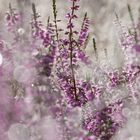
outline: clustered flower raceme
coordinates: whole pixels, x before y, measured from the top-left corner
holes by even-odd
[[[54,32],[54,28],[53,24],[48,21],[48,23],[47,27],[44,27],[42,23],[39,19],[40,17],[36,10],[35,6],[36,5],[32,4],[33,15],[31,24],[32,30],[31,28],[32,32],[33,42],[33,46],[37,46],[36,45],[38,39],[39,44],[40,42],[44,48],[48,50],[47,51],[44,55],[44,52],[43,55],[39,53],[36,57],[38,58],[39,64],[37,66],[41,67],[43,69],[41,73],[47,76],[48,78],[51,74],[51,73],[54,61],[55,54],[56,48],[56,42],[54,38],[55,34]],[[37,50],[39,50],[39,47],[37,47]]]
[[[95,114],[94,114],[88,118],[86,118],[83,124],[83,127],[88,130],[92,133],[98,138],[100,138],[100,140],[107,140],[111,139],[111,137],[115,134],[119,127],[121,127],[124,118],[122,116],[121,112],[123,104],[122,101],[117,101],[117,102],[110,104],[104,108],[100,110],[95,112]],[[119,117],[119,121],[117,120]],[[122,118],[122,123],[121,121]],[[116,118],[114,118],[115,116]],[[116,116],[117,114],[117,117]]]
[[[9,4],[9,9],[10,11],[6,13],[7,26],[10,27],[8,29],[9,31],[13,30],[13,26],[16,24],[18,24],[21,18],[21,15],[20,14],[15,12],[15,9],[11,7],[11,4]]]
[[[139,75],[140,71],[140,67],[138,66],[134,66],[132,65],[131,67],[127,67],[127,68],[126,70],[122,70],[122,72],[116,71],[109,73],[108,72],[108,77],[110,82],[109,83],[108,82],[109,86],[114,87],[116,87],[120,85],[124,85],[128,83],[133,82],[138,75]]]
[[[89,29],[88,31],[89,27],[89,20],[87,16],[87,14],[86,12],[84,18],[81,29],[79,36],[78,44],[81,46],[83,46],[85,42],[88,37],[88,33]]]
[[[37,38],[41,36],[42,30],[42,26],[43,26],[41,21],[38,20],[40,16],[37,12],[35,6],[35,4],[32,4],[32,10],[33,12],[31,24],[32,32],[32,36],[33,38]]]
[[[74,107],[79,106],[79,107],[84,105],[85,104],[89,101],[91,101],[101,94],[101,89],[97,86],[96,86],[90,81],[76,81],[76,94],[75,96],[75,91],[73,90],[75,90],[71,83],[72,83],[72,78],[67,76],[63,74],[64,75],[59,75],[61,87],[65,94],[66,94],[65,98],[66,96],[68,103],[69,104]]]
[[[67,14],[68,23],[67,26],[67,30],[65,34],[69,37],[61,41],[65,44],[62,44],[63,47],[59,50],[60,64],[57,64],[57,72],[59,80],[60,85],[63,90],[65,93],[68,99],[68,103],[69,103],[73,106],[81,106],[86,103],[89,99],[88,100],[86,92],[84,89],[82,85],[80,85],[76,78],[75,71],[79,66],[79,61],[85,63],[85,64],[89,64],[90,62],[84,52],[82,46],[86,40],[88,32],[88,28],[89,24],[88,20],[87,15],[85,16],[82,27],[81,31],[79,32],[74,29],[74,22],[73,20],[78,18],[75,12],[79,9],[79,5],[76,3],[79,1],[71,1],[72,3],[71,12]],[[79,39],[74,36],[78,36],[76,35],[80,34]],[[93,90],[91,84],[91,90]],[[94,96],[96,95],[92,95],[90,96]],[[89,84],[91,83],[86,83]],[[96,93],[91,93],[94,94]]]
[[[15,44],[18,40],[19,42],[20,37],[19,39],[19,35],[17,31],[19,28],[21,23],[22,15],[20,13],[16,12],[16,9],[12,8],[11,4],[9,4],[9,10],[6,14],[6,18],[7,26],[8,31],[12,33],[13,34],[14,34],[13,38],[14,36],[14,42]]]

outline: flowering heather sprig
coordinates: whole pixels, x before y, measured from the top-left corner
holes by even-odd
[[[89,25],[89,20],[87,16],[87,13],[85,13],[85,14],[82,25],[81,30],[79,36],[78,43],[81,48],[83,45],[85,45],[85,43],[88,37]]]
[[[12,27],[18,24],[20,20],[21,16],[20,14],[16,12],[16,9],[12,8],[11,4],[9,4],[9,10],[6,14],[7,26],[8,26],[10,31],[13,29]]]
[[[50,49],[48,50],[53,50],[50,48],[54,46],[53,35],[54,37],[54,32],[52,28],[53,27],[51,23],[49,21],[47,27],[47,28],[43,26],[42,22],[39,20],[40,16],[37,12],[35,4],[33,2],[32,7],[33,16],[32,14],[31,28],[32,36],[36,42],[37,40],[42,42],[43,47],[48,48]],[[52,55],[54,55],[53,53]]]
[[[42,68],[42,72],[39,74],[42,74],[48,77],[52,74],[51,73],[53,65],[55,54],[56,46],[56,42],[54,38],[55,35],[54,28],[53,24],[48,20],[47,27],[45,28],[42,23],[39,19],[40,17],[37,12],[36,9],[34,2],[32,5],[33,16],[31,24],[32,26],[32,35],[36,42],[37,40],[42,42],[42,46],[47,49],[48,49],[48,50],[45,55],[39,54],[38,58],[39,64],[38,66]],[[36,43],[34,42],[33,42],[34,44]]]
[[[32,10],[33,14],[32,16],[31,27],[32,37],[36,39],[36,40],[38,39],[42,41],[42,45],[47,48],[48,47],[56,45],[55,43],[56,43],[54,39],[55,33],[54,25],[51,23],[50,22],[50,18],[48,18],[48,20],[47,27],[43,26],[43,25],[39,18],[40,18],[40,16],[37,12],[35,4],[33,2],[32,6]]]
[[[102,92],[102,91],[101,87],[99,87],[93,84],[92,81],[88,80],[84,81],[79,82],[79,86],[83,88],[85,95],[88,101],[94,101],[92,100],[96,98],[96,96],[100,96]]]
[[[65,72],[63,73],[58,71],[59,83],[60,86],[62,91],[63,91],[65,95],[64,96],[67,100],[68,104],[74,107],[79,106],[79,107],[84,105],[85,104],[89,101],[95,100],[96,96],[100,96],[100,95],[102,92],[101,88],[100,88],[92,83],[93,82],[89,80],[83,81],[85,80],[76,80],[76,88],[77,98],[75,98],[74,93],[74,88],[72,84],[72,79],[69,69],[69,65],[67,68],[67,72]],[[66,68],[65,62],[64,64],[65,68]]]
[[[71,12],[67,14],[68,22],[67,26],[67,30],[66,35],[68,35],[68,39],[66,39],[62,40],[62,45],[63,47],[56,53],[59,53],[59,55],[58,55],[60,59],[59,63],[57,63],[57,74],[59,83],[61,88],[64,92],[66,97],[69,104],[74,107],[77,106],[81,106],[86,103],[89,99],[87,97],[85,89],[81,85],[77,84],[79,83],[76,79],[75,70],[79,67],[79,63],[77,62],[81,62],[81,61],[87,64],[89,63],[89,62],[88,58],[80,47],[74,35],[78,33],[77,31],[74,31],[73,20],[77,18],[76,14],[75,13],[79,8],[78,4],[77,6],[77,1],[72,1],[72,3]],[[84,24],[83,26],[85,26]],[[62,64],[64,65],[61,65]]]
[[[84,128],[90,131],[95,136],[101,140],[107,140],[111,139],[111,137],[115,134],[119,127],[121,127],[122,123],[123,123],[124,119],[122,115],[122,109],[123,105],[122,101],[117,101],[117,102],[110,104],[101,110],[94,112],[96,113],[92,115],[94,116],[88,118],[84,120],[83,124]],[[117,115],[118,118],[116,118],[116,113]]]
[[[21,17],[22,18],[20,13],[16,12],[16,9],[12,8],[12,6],[10,2],[9,4],[9,10],[6,14],[6,19],[8,31],[10,31],[13,35],[14,33],[14,38],[15,42],[14,43],[18,41],[19,39],[18,28],[20,28],[21,21]]]
[[[119,43],[120,43],[122,48],[120,49],[122,49],[126,59],[127,56],[131,56],[129,55],[131,54],[128,55],[128,52],[125,50],[130,50],[131,49],[133,44],[134,44],[135,41],[134,36],[130,35],[130,33],[128,33],[128,28],[127,28],[121,24],[123,23],[121,22],[117,13],[115,13],[116,18],[115,23],[117,27],[118,31],[118,33],[120,41]]]
[[[128,72],[128,74],[126,73],[125,72],[120,75],[120,74],[117,70],[116,72],[110,73],[109,73],[108,77],[110,81],[110,85],[111,87],[115,87],[120,85],[125,84],[127,83],[131,75],[130,76]]]
[[[79,7],[80,6],[76,5],[77,0],[72,0],[74,1],[70,0],[72,1],[71,13],[68,13],[68,23],[67,27],[69,31],[68,30],[69,43],[70,57],[70,65],[72,80],[73,90],[72,94],[74,95],[75,100],[78,100],[77,94],[76,81],[74,72],[73,63],[73,41],[74,43],[73,36],[74,32],[73,30],[74,26],[72,21],[74,21],[72,20],[78,17],[75,15],[75,11],[77,11]]]
[[[54,69],[56,68],[57,70],[56,66],[57,68],[57,64],[58,62],[61,68],[62,66],[63,72],[64,70],[64,65],[63,67],[64,63],[63,65],[64,61],[63,63],[62,53],[61,55],[63,48],[64,50],[64,47],[63,40],[59,38],[59,32],[63,31],[63,29],[59,29],[58,27],[58,23],[62,21],[60,20],[58,20],[57,17],[57,13],[56,0],[52,0],[53,5],[52,3],[53,11],[53,16],[54,20],[52,26],[53,24],[54,38],[55,50],[54,65]]]
[[[111,77],[110,81],[112,81],[112,86],[114,82],[114,86],[124,84],[124,85],[128,84],[132,82],[136,79],[137,75],[139,78],[139,64],[140,66],[138,59],[139,54],[140,50],[139,42],[139,38],[137,34],[137,30],[135,26],[134,18],[132,13],[130,5],[128,5],[128,9],[132,24],[133,32],[133,34],[129,33],[129,28],[127,29],[122,26],[119,20],[119,18],[117,14],[116,13],[117,22],[119,25],[120,31],[121,29],[119,36],[120,34],[120,40],[123,53],[124,57],[125,64],[124,65],[122,68],[123,69],[122,72],[121,71],[115,79],[115,76],[113,80]],[[113,71],[112,73],[114,73]]]
[[[121,35],[121,44],[123,51],[125,63],[123,67],[123,71],[118,74],[118,76],[111,80],[112,85],[113,85],[113,81],[115,87],[123,84],[129,92],[128,92],[130,96],[133,100],[134,103],[137,103],[139,98],[138,91],[136,87],[134,89],[134,85],[138,82],[136,82],[139,77],[140,72],[139,65],[140,67],[139,59],[140,45],[139,36],[138,32],[140,31],[136,28],[136,25],[134,21],[134,16],[133,16],[131,8],[129,4],[127,6],[129,14],[132,24],[127,30],[122,28],[121,33],[124,33],[122,34]],[[140,86],[138,85],[137,85],[138,87]]]
[[[38,20],[40,17],[41,16],[37,13],[35,4],[33,2],[32,4],[32,10],[33,14],[32,15],[31,28],[33,38],[38,38],[36,37],[40,36],[40,32],[42,31],[42,27],[41,29],[42,25],[42,22],[39,20]]]
[[[111,88],[115,87],[128,84],[134,81],[137,77],[138,75],[139,77],[140,72],[140,68],[139,66],[135,66],[131,65],[133,66],[125,67],[127,68],[121,71],[122,72],[117,71],[117,70],[110,73],[108,73],[109,83],[108,81],[109,86],[113,87]]]
[[[60,20],[57,20],[57,15],[56,4],[56,0],[52,0],[53,2],[53,9],[54,21],[55,31],[57,42],[59,41],[58,27],[57,22],[60,22]]]

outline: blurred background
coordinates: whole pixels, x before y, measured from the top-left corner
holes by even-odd
[[[80,18],[77,20],[76,27],[79,28],[81,27],[82,20],[84,16],[85,12],[87,12],[90,20],[90,37],[88,45],[86,50],[89,56],[94,56],[94,52],[92,40],[94,37],[96,40],[97,47],[99,58],[98,63],[106,63],[107,61],[112,65],[116,67],[120,67],[122,63],[122,59],[121,50],[119,42],[119,38],[118,29],[116,23],[116,18],[115,14],[116,12],[123,26],[128,27],[132,24],[130,18],[127,7],[128,3],[131,7],[135,22],[136,23],[138,22],[139,18],[139,14],[140,0],[80,0],[80,9],[78,13],[77,13]],[[0,0],[0,32],[3,33],[4,21],[5,14],[8,9],[9,3],[18,10],[22,12],[24,18],[23,23],[23,27],[25,30],[27,34],[28,32],[28,25],[31,18],[32,10],[32,3],[35,3],[36,5],[37,12],[41,15],[41,20],[46,24],[47,24],[47,20],[49,16],[52,17],[52,4],[52,0]],[[65,16],[69,11],[69,0],[56,0],[57,4],[58,18],[63,21],[59,24],[60,27],[64,29],[66,26],[66,21]],[[49,137],[53,136],[53,132],[54,134],[56,130],[56,127],[54,130],[53,126],[55,126],[56,122],[54,122],[49,118],[45,120],[43,120],[40,124],[39,122],[39,127],[38,129],[42,131],[43,128],[45,131],[44,133],[46,138],[49,133],[50,135]],[[11,139],[9,140],[18,140],[12,135],[15,131],[15,127],[19,129],[20,129],[21,126],[17,125],[19,126],[11,127],[10,134]],[[16,60],[14,60],[18,62],[18,59],[22,57],[24,58],[22,51],[18,56]],[[21,135],[19,139],[23,140],[28,140],[28,138],[23,137],[21,138]],[[44,127],[45,122],[49,124],[47,128],[44,128]],[[25,132],[26,136],[28,137],[28,132]],[[130,120],[130,127],[133,123],[133,120],[132,123]],[[49,140],[53,140],[56,138],[51,138],[53,139],[49,139]],[[48,130],[53,130],[52,133]],[[24,128],[28,130],[24,126],[23,129],[24,132]],[[94,59],[96,57],[93,57],[93,61]],[[46,134],[46,129],[48,133]],[[135,124],[137,125],[137,121]],[[50,19],[53,20],[52,18]],[[106,56],[107,53],[107,58]]]

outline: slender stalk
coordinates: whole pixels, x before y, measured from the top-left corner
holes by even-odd
[[[84,21],[86,20],[87,16],[87,11],[84,16],[83,22],[81,27],[81,31],[83,29],[84,25]]]
[[[33,15],[33,19],[35,23],[35,25],[34,23],[36,30],[37,35],[38,34],[38,30],[40,29],[38,29],[37,16],[36,7],[34,3],[32,3],[32,7]]]
[[[96,59],[98,60],[98,56],[96,44],[95,38],[93,38],[93,46],[95,54]]]
[[[54,23],[56,35],[57,43],[59,40],[58,28],[57,23],[57,15],[56,4],[56,0],[52,0],[53,2],[53,6],[52,4],[53,8],[53,12],[54,18]]]
[[[87,18],[87,11],[84,16],[83,21],[81,28],[81,32],[83,30],[85,22]],[[89,33],[88,35],[83,46],[84,49],[86,49],[89,39]]]
[[[53,4],[52,3],[53,10],[54,22],[55,32],[56,40],[58,44],[57,43],[58,47],[59,48],[57,48],[59,52],[60,52],[60,48],[61,50],[59,43],[59,38],[58,27],[57,23],[58,19],[57,21],[57,15],[56,4],[56,0],[52,0]],[[59,56],[60,59],[63,71],[64,71],[64,67],[62,58],[61,53],[60,54],[60,58]],[[57,62],[57,59],[56,60]]]
[[[107,59],[108,55],[107,48],[104,49],[105,56]]]
[[[72,8],[71,14],[71,18],[69,20],[70,27],[69,32],[69,38],[70,44],[69,42],[70,54],[70,65],[72,76],[73,83],[74,89],[75,100],[76,99],[77,99],[76,83],[74,71],[73,64],[73,31],[71,26],[72,22],[72,17],[74,14],[74,8]],[[75,1],[73,0],[72,7],[76,6],[75,5]]]
[[[47,20],[47,29],[48,29],[50,22],[50,15]]]
[[[140,8],[139,6],[138,18],[138,29],[140,35]]]
[[[9,5],[9,9],[12,17],[13,11],[11,4],[10,2]]]
[[[136,43],[137,43],[137,33],[134,20],[131,8],[129,4],[127,6],[129,14],[132,24],[132,25],[134,29],[134,35]]]
[[[118,26],[119,24],[119,27],[120,39],[122,43],[123,41],[125,38],[125,37],[121,23],[121,22],[117,13],[115,11],[115,15]]]

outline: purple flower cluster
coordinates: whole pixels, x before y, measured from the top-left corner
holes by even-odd
[[[86,93],[87,92],[84,88],[86,88],[86,84],[83,88],[84,83],[82,86],[82,84],[80,85],[76,78],[76,73],[75,75],[76,68],[77,70],[79,66],[79,62],[82,62],[86,64],[89,64],[90,62],[84,51],[82,49],[81,45],[77,39],[76,38],[77,34],[81,34],[80,38],[82,38],[82,42],[84,43],[86,38],[86,34],[84,37],[83,33],[87,34],[88,30],[88,20],[87,15],[85,16],[82,27],[81,31],[79,32],[75,30],[73,21],[78,18],[75,12],[79,9],[79,5],[76,3],[79,1],[71,1],[72,3],[71,12],[67,14],[68,23],[67,26],[67,30],[65,34],[69,37],[67,38],[62,40],[62,45],[63,47],[58,52],[58,58],[60,58],[60,63],[57,63],[57,71],[58,79],[60,86],[64,92],[69,104],[73,106],[81,106],[91,99],[95,96],[94,93],[91,92],[90,95],[91,96],[89,100]],[[90,90],[91,91],[92,91],[92,85]]]
[[[117,102],[116,102],[112,104],[110,104],[106,107],[101,110],[95,112],[92,117],[90,117],[85,120],[83,125],[85,129],[89,130],[92,133],[98,138],[100,138],[100,140],[107,140],[111,139],[111,138],[116,132],[121,125],[121,122],[116,121],[116,119],[114,119],[114,117],[116,113],[121,113],[118,115],[122,115],[121,112],[117,112],[121,110],[122,110],[122,103],[123,102],[119,101]]]
[[[5,19],[6,17],[7,27],[8,31],[12,33],[14,35],[13,38],[14,36],[14,40],[13,44],[17,43],[20,39],[18,31],[21,25],[22,16],[21,13],[15,11],[17,10],[13,8],[11,4],[9,4],[9,10],[10,11],[6,12],[6,16]]]
[[[8,29],[9,31],[13,30],[13,26],[17,25],[17,23],[18,25],[21,18],[21,15],[19,13],[18,14],[14,8],[13,9],[10,3],[9,6],[9,10],[6,14],[6,18]]]
[[[139,66],[132,66],[134,65],[128,67],[127,66],[125,70],[122,70],[122,72],[116,71],[109,73],[108,72],[108,77],[110,82],[109,83],[108,82],[109,86],[114,87],[121,85],[124,85],[129,83],[135,80],[138,75],[139,75],[140,71],[140,70]]]
[[[37,13],[36,8],[34,2],[32,5],[32,10],[33,12],[31,24],[32,32],[32,37],[35,38],[40,37],[40,34],[42,33],[42,29],[41,26],[42,28],[42,23],[39,19],[40,15]]]
[[[79,46],[83,46],[85,42],[88,37],[89,25],[89,20],[87,16],[87,12],[84,17],[84,18],[81,29],[78,42]]]

